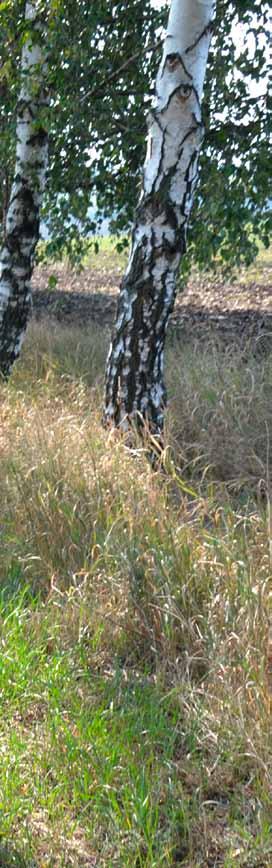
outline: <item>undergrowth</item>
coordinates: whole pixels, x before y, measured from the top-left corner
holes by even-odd
[[[151,469],[143,447],[131,453],[117,435],[103,430],[100,422],[105,341],[102,333],[32,326],[22,358],[8,384],[1,384],[0,403],[1,422],[0,679],[1,722],[0,727],[0,866],[126,866],[130,868],[239,866],[265,868],[272,863],[271,814],[270,650],[268,646],[271,611],[270,485],[271,467],[271,358],[259,360],[238,351],[224,351],[217,346],[168,347],[169,407],[165,452],[156,471]]]

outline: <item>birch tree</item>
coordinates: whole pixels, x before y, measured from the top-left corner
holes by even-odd
[[[106,376],[105,422],[127,429],[131,421],[142,424],[147,423],[153,433],[158,434],[162,432],[166,394],[163,375],[164,344],[168,321],[174,305],[177,273],[182,255],[186,248],[186,234],[197,176],[198,157],[203,137],[203,127],[200,108],[211,35],[214,6],[213,0],[172,0],[162,58],[156,81],[156,102],[149,116],[149,128],[146,161],[144,167],[142,194],[137,208],[128,266],[121,286],[115,328],[109,355]]]
[[[0,256],[0,372],[6,377],[9,373],[13,363],[18,356],[25,332],[31,307],[31,290],[30,283],[34,260],[34,253],[39,237],[39,214],[45,182],[48,152],[48,135],[44,125],[44,117],[48,104],[48,97],[45,84],[46,72],[45,42],[44,33],[45,25],[44,14],[40,2],[26,2],[25,15],[26,26],[21,58],[21,86],[17,110],[16,139],[16,155],[14,177],[6,216],[4,241]]]

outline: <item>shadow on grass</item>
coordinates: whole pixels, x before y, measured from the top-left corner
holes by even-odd
[[[168,337],[170,341],[176,338],[184,340],[215,338],[223,345],[236,344],[238,338],[241,347],[250,342],[254,349],[261,350],[261,354],[270,352],[272,348],[272,312],[251,306],[247,308],[225,309],[218,307],[198,307],[189,303],[180,305],[178,301],[169,322]],[[33,295],[34,318],[39,321],[45,316],[55,319],[58,323],[68,326],[81,326],[85,327],[92,323],[104,328],[111,329],[114,323],[117,301],[117,294],[103,291],[86,293],[66,291],[60,288],[49,290],[34,290]]]

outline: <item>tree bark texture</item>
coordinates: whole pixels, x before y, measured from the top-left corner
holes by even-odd
[[[25,18],[30,30],[22,49],[21,66],[22,79],[17,111],[16,138],[16,157],[14,177],[6,217],[4,244],[0,254],[0,373],[5,376],[9,374],[13,363],[18,356],[25,333],[31,306],[31,288],[30,283],[34,260],[34,253],[39,237],[39,215],[46,174],[48,151],[48,136],[43,124],[45,111],[48,105],[48,97],[45,86],[46,68],[44,29],[43,17],[37,0],[26,3]]]
[[[144,165],[142,193],[137,207],[128,266],[121,286],[115,327],[106,370],[105,422],[126,429],[134,422],[147,425],[155,435],[162,432],[166,394],[163,376],[163,357],[166,329],[175,298],[176,277],[181,257],[186,248],[186,234],[196,181],[198,156],[203,138],[203,126],[201,116],[201,103],[208,53],[211,37],[215,0],[172,0],[162,59],[157,77],[155,103],[148,119],[149,128],[146,160]]]

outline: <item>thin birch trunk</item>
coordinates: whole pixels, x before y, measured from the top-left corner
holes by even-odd
[[[215,5],[214,0],[172,0],[162,58],[156,82],[156,98],[154,108],[150,113],[147,151],[143,179],[143,188],[137,209],[128,266],[121,286],[115,328],[106,371],[105,422],[127,429],[132,422],[148,424],[153,433],[158,434],[162,432],[166,394],[163,376],[163,357],[166,329],[175,298],[177,270],[186,247],[186,234],[197,176],[198,157],[203,137],[203,126],[201,116],[201,101],[212,28],[212,19]]]
[[[6,218],[4,245],[0,253],[0,372],[5,376],[9,375],[12,365],[19,353],[24,336],[31,307],[31,288],[30,283],[34,261],[34,253],[39,237],[39,216],[48,158],[48,136],[43,124],[44,109],[48,106],[48,98],[45,85],[46,69],[44,23],[40,3],[36,0],[26,3],[25,18],[29,26],[30,34],[22,49],[21,65],[22,81],[17,110],[15,171]]]

